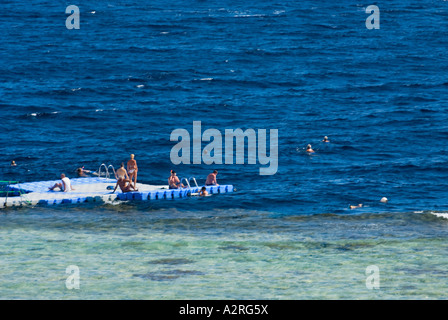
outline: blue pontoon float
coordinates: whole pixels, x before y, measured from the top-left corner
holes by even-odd
[[[44,181],[10,184],[6,186],[6,191],[0,195],[0,208],[27,205],[44,205],[73,204],[89,202],[137,201],[143,201],[168,199],[179,199],[197,195],[202,187],[198,185],[195,178],[187,179],[183,177],[182,182],[187,187],[180,189],[169,189],[169,185],[152,185],[137,183],[137,191],[122,193],[119,187],[115,193],[111,193],[116,184],[116,179],[110,178],[110,174],[106,172],[105,177],[101,177],[101,169],[98,177],[88,177],[71,179],[72,186],[75,190],[68,192],[58,191],[57,187],[54,192],[47,189],[61,180]],[[233,185],[220,185],[218,186],[206,186],[208,193],[213,194],[229,193],[234,191]]]

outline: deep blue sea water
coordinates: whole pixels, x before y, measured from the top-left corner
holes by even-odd
[[[8,209],[0,211],[0,298],[181,299],[332,299],[445,298],[448,285],[446,281],[448,222],[443,216],[448,208],[446,183],[448,147],[447,97],[448,81],[448,2],[443,0],[358,2],[354,1],[130,1],[2,1],[0,5],[0,107],[1,115],[0,180],[36,181],[57,179],[61,171],[72,177],[79,166],[96,170],[102,162],[116,167],[134,152],[139,165],[139,182],[164,185],[172,168],[182,177],[196,176],[201,184],[212,169],[219,169],[218,183],[235,185],[237,193],[181,201]],[[203,129],[278,129],[279,171],[273,176],[259,176],[259,165],[172,165],[170,133],[178,127],[192,132],[193,121],[201,121]],[[81,290],[65,289],[65,268],[73,263],[81,269]],[[381,273],[381,289],[366,289],[366,266],[377,265]],[[80,8],[80,30],[67,30],[65,8],[74,4]],[[365,7],[373,4],[380,8],[380,29],[367,30]],[[309,143],[317,151],[310,156],[304,150]],[[364,204],[362,209],[349,210],[349,204]],[[387,205],[378,201],[383,197],[390,199]],[[331,143],[320,142],[327,135]],[[19,166],[9,167],[13,159]]]

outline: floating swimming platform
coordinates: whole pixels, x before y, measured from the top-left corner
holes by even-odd
[[[119,186],[114,194],[112,193],[117,181],[114,179],[99,177],[87,177],[71,179],[71,183],[74,190],[69,192],[63,192],[56,188],[54,192],[48,189],[61,181],[59,180],[10,184],[6,186],[6,190],[0,194],[0,208],[7,207],[31,205],[46,205],[73,204],[95,202],[132,201],[139,201],[180,199],[190,197],[198,194],[202,186],[198,186],[194,179],[195,186],[191,186],[187,180],[187,188],[177,189],[169,189],[169,185],[152,185],[137,183],[137,191],[122,193]],[[218,186],[206,186],[208,193],[213,194],[230,193],[234,191],[233,185],[220,185]]]

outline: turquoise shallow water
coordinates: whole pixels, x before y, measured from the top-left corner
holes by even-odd
[[[0,242],[0,298],[17,299],[437,299],[445,298],[448,287],[447,280],[448,246],[446,242],[448,220],[434,216],[430,212],[350,215],[276,216],[268,212],[236,210],[213,210],[204,212],[141,208],[138,213],[122,206],[106,206],[68,211],[63,208],[43,208],[10,210],[1,213]],[[71,264],[79,267],[79,289],[68,290],[66,286],[66,268]],[[373,264],[379,268],[379,289],[367,289],[366,284],[366,268]]]

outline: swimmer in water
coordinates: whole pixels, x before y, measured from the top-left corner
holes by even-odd
[[[306,152],[312,153],[316,152],[312,149],[312,147],[309,143],[306,149]]]
[[[13,166],[17,166],[17,165],[14,160],[12,160],[10,165]]]
[[[364,205],[361,204],[356,205],[358,206],[350,205],[350,209],[355,209],[360,208]]]
[[[206,187],[202,187],[200,193],[199,191],[199,196],[207,196],[208,194],[207,189],[206,191]]]
[[[86,175],[92,172],[89,170],[85,170],[83,166],[82,168],[78,168],[77,171],[78,176],[81,177],[88,177],[88,175]]]
[[[323,142],[330,142],[330,141],[326,135],[322,141]]]

